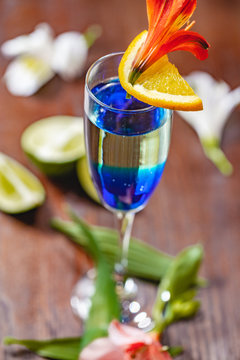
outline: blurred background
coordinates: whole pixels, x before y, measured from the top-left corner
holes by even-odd
[[[84,71],[81,77],[68,83],[57,75],[31,97],[12,96],[6,88],[3,77],[10,60],[0,54],[0,151],[14,158],[36,174],[46,189],[47,197],[45,203],[34,212],[16,216],[0,213],[0,338],[9,335],[24,338],[42,338],[78,335],[81,329],[79,322],[72,314],[69,302],[72,289],[77,280],[89,267],[89,259],[80,249],[50,228],[49,221],[54,216],[64,216],[64,203],[70,203],[77,213],[92,224],[114,227],[113,218],[109,212],[89,199],[81,188],[75,175],[65,179],[50,179],[34,167],[25,156],[20,145],[21,134],[27,126],[39,119],[53,115],[66,115],[83,116]],[[193,321],[176,325],[167,332],[167,343],[183,345],[187,350],[181,359],[190,360],[210,359],[231,360],[240,359],[240,345],[238,339],[240,331],[240,319],[238,301],[240,294],[240,242],[240,166],[240,106],[230,114],[220,145],[235,169],[230,177],[224,177],[205,156],[197,136],[191,127],[175,113],[170,154],[162,180],[148,205],[136,218],[132,234],[170,254],[175,254],[185,246],[199,242],[204,245],[205,257],[202,273],[210,282],[210,286],[201,292],[202,307],[200,315]],[[132,39],[147,26],[145,0],[50,0],[0,0],[0,44],[17,36],[32,32],[37,24],[45,22],[51,26],[56,35],[71,30],[83,32],[93,23],[102,26],[102,34],[89,50],[85,70],[98,58],[108,53],[125,50]],[[208,60],[200,61],[187,52],[177,52],[170,55],[170,59],[178,68],[181,74],[186,75],[196,70],[206,71],[217,80],[223,79],[233,89],[240,86],[240,0],[199,0],[197,9],[193,16],[196,23],[194,30],[204,36],[211,45]],[[11,351],[0,346],[0,358],[9,360],[15,358]],[[23,354],[20,359],[35,359],[34,355]]]

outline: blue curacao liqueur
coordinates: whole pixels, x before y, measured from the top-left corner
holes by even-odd
[[[118,79],[112,79],[105,83],[101,83],[91,89],[94,99],[85,104],[85,109],[88,120],[85,127],[88,152],[88,159],[93,181],[101,199],[109,209],[123,211],[139,211],[145,206],[160,179],[163,172],[168,153],[171,129],[171,111],[160,108],[155,108],[143,103],[132,97],[127,100],[126,92],[121,86]]]

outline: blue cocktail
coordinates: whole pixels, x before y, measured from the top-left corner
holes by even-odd
[[[121,86],[117,78],[98,84],[90,90],[96,101],[90,100],[90,111],[86,110],[86,137],[89,163],[93,180],[100,197],[105,206],[111,209],[124,212],[131,211],[137,212],[144,207],[160,179],[165,165],[169,147],[171,124],[171,110],[150,107],[134,98],[127,99],[125,90]]]
[[[104,206],[116,214],[122,225],[124,220],[124,227],[120,226],[120,232],[123,243],[122,260],[122,267],[127,267],[127,255],[130,236],[134,215],[145,206],[158,183],[162,174],[168,154],[171,133],[172,111],[167,109],[153,107],[127,96],[126,92],[121,86],[118,79],[118,69],[122,53],[108,55],[97,61],[89,70],[86,77],[85,96],[85,138],[89,168],[93,181]]]
[[[116,272],[122,279],[127,269],[128,250],[131,231],[135,213],[143,209],[160,180],[167,159],[170,141],[172,118],[172,111],[167,109],[153,107],[127,95],[125,90],[121,87],[118,77],[118,68],[122,55],[121,53],[107,55],[97,61],[89,70],[86,77],[85,96],[85,138],[89,168],[91,176],[103,205],[115,214],[118,222],[122,247],[119,260],[116,265]]]

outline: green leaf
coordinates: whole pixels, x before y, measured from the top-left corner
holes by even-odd
[[[187,290],[196,282],[197,278],[198,271],[202,261],[203,257],[203,249],[201,245],[195,245],[190,247],[186,248],[177,255],[174,261],[166,273],[160,285],[158,292],[158,297],[162,302],[161,296],[163,291],[169,291],[172,300]]]
[[[97,269],[97,278],[95,284],[96,289],[94,294],[91,300],[92,301],[92,305],[90,309],[89,316],[86,322],[84,334],[81,342],[80,351],[93,340],[99,337],[103,337],[108,335],[108,327],[110,323],[113,319],[120,319],[120,308],[118,298],[116,294],[115,287],[115,283],[112,277],[111,269],[107,263],[99,262]]]
[[[115,289],[115,282],[112,273],[112,268],[106,260],[104,255],[99,248],[98,244],[91,229],[84,221],[80,219],[71,211],[71,216],[77,227],[84,235],[87,240],[89,248],[94,258],[97,271],[97,276],[95,282],[95,291],[91,299],[91,306],[88,318],[85,325],[85,329],[82,338],[55,339],[43,341],[27,340],[20,340],[12,338],[5,338],[4,342],[6,345],[17,344],[25,346],[30,350],[43,357],[61,360],[77,360],[82,349],[95,339],[99,337],[103,337],[108,335],[108,326],[113,319],[120,319],[120,307],[118,298]]]
[[[78,218],[75,214],[71,213],[71,216],[80,229],[82,230],[87,239],[96,263],[97,273],[95,284],[95,291],[91,299],[91,308],[85,326],[85,330],[80,345],[80,351],[96,338],[106,336],[108,335],[108,326],[113,319],[120,320],[120,307],[119,300],[117,296],[115,282],[113,278],[112,269],[106,260],[103,254],[100,250],[97,242],[91,229],[83,220]]]
[[[166,306],[165,312],[164,313],[161,319],[161,323],[159,327],[159,331],[162,332],[165,328],[171,324],[180,320],[185,319],[192,317],[196,314],[199,309],[201,303],[197,300],[183,301],[177,299],[173,301],[169,301],[169,302]]]
[[[2,342],[6,345],[14,345],[12,344],[20,345],[25,347],[31,351],[42,357],[54,359],[59,360],[77,360],[79,355],[79,346],[81,338],[79,337],[63,338],[47,340],[22,340],[16,339],[12,337],[5,337]]]
[[[159,286],[156,300],[153,309],[153,318],[155,322],[156,330],[161,333],[168,325],[183,318],[193,316],[199,308],[200,304],[198,301],[193,300],[196,294],[196,290],[192,288],[196,284],[199,268],[203,258],[203,250],[200,245],[196,245],[184,249],[175,259],[162,280]]]
[[[167,351],[168,351],[168,352],[172,357],[176,357],[182,354],[184,350],[183,351],[183,347],[179,346],[175,346],[173,347],[169,347]]]
[[[197,300],[186,301],[182,301],[177,299],[176,301],[170,302],[169,306],[173,309],[171,310],[174,316],[174,321],[187,318],[194,316],[199,309],[200,307],[200,302]]]
[[[158,281],[163,277],[174,258],[164,253],[144,242],[135,238],[131,238],[128,256],[128,275],[139,277],[151,280]],[[88,225],[90,228],[101,251],[104,255],[109,263],[113,267],[115,261],[119,253],[118,233],[115,230],[107,228]],[[52,227],[70,237],[70,239],[79,245],[84,247],[91,254],[87,238],[80,227],[75,222],[65,221],[57,218],[53,218],[51,222]]]
[[[89,225],[75,214],[70,208],[68,211],[72,219],[75,223],[78,229],[82,231],[87,239],[88,248],[95,262],[99,262],[100,260],[104,261],[105,260],[101,257],[103,256],[98,244],[91,230]]]

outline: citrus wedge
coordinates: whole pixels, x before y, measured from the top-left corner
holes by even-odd
[[[83,189],[87,194],[92,199],[96,202],[100,203],[100,201],[96,190],[92,181],[91,177],[89,173],[86,155],[78,161],[77,166],[77,175],[80,183]]]
[[[4,154],[0,152],[0,210],[7,213],[15,214],[27,211],[32,209],[40,205],[44,202],[45,196],[45,191],[43,187],[37,178],[30,172],[24,167],[16,161]]]
[[[83,122],[82,117],[62,116],[53,116],[38,121],[29,126],[24,132],[21,139],[21,144],[23,149],[26,154],[38,168],[48,175],[53,176],[61,175],[70,171],[73,169],[78,159],[82,157],[85,153],[84,139]]]
[[[119,68],[119,79],[122,86],[127,92],[129,94],[141,101],[154,106],[167,108],[175,110],[180,110],[191,111],[202,110],[202,100],[195,94],[193,90],[181,76],[175,66],[169,62],[167,55],[164,56],[157,61],[145,71],[143,72],[133,85],[128,81],[129,77],[131,66],[137,52],[147,36],[147,31],[143,31],[132,41],[122,58]]]

